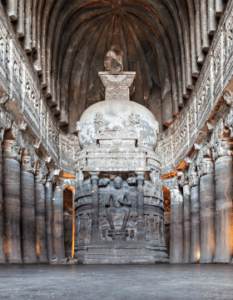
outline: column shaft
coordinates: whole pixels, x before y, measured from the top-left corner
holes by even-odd
[[[214,174],[208,174],[200,177],[200,219],[201,225],[200,223],[201,229],[201,252],[200,263],[211,263],[213,259],[214,253],[214,238],[215,234],[214,232],[215,228],[214,224],[215,224],[215,203],[214,180]]]
[[[39,260],[40,263],[47,263],[48,261],[46,243],[46,237],[45,216],[45,188],[43,184],[39,182],[35,184],[36,212],[36,235],[37,253]]]
[[[184,244],[183,261],[184,263],[188,263],[190,262],[191,244],[191,212],[190,193],[190,188],[188,184],[187,184],[183,186],[183,190],[184,206],[183,224],[184,232]]]
[[[0,263],[5,263],[6,261],[5,253],[4,236],[4,222],[3,197],[3,191],[2,184],[3,180],[2,171],[3,171],[2,166],[2,145],[0,141]]]
[[[233,213],[232,206],[233,184],[232,161],[232,156],[222,156],[216,159],[215,166],[215,197],[216,201],[215,218],[215,245],[214,262],[221,263],[230,263],[232,256],[232,237],[233,233],[232,222]]]
[[[170,222],[170,263],[181,263],[183,260],[183,198],[179,189],[178,188],[176,189],[171,189],[170,194],[171,192],[171,203]]]
[[[34,175],[30,173],[25,171],[21,171],[21,219],[22,241],[22,245],[23,263],[36,263],[37,261],[36,245],[35,228],[35,190]]]
[[[137,197],[138,201],[137,206],[138,211],[137,230],[137,240],[140,241],[145,241],[144,224],[144,197],[143,186],[145,178],[144,179],[144,174],[137,174]]]
[[[198,185],[191,187],[191,250],[190,261],[191,263],[195,263],[199,261],[200,257],[200,210],[199,191],[199,187]]]
[[[14,141],[7,141],[9,140],[3,142],[3,186],[4,208],[5,234],[7,258],[9,263],[22,263],[21,247],[20,224],[20,217],[21,213],[20,204],[20,165],[19,161],[11,156],[11,147]]]
[[[92,190],[92,208],[93,212],[92,217],[92,224],[91,239],[91,243],[94,244],[99,244],[100,233],[99,230],[99,217],[98,190],[98,185],[99,175],[95,173],[93,174],[91,174]]]
[[[57,256],[58,256],[58,260],[64,259],[65,257],[64,235],[63,216],[63,190],[61,190],[60,186],[56,186],[54,191],[53,198],[53,203],[54,223],[53,231],[54,237],[54,251]]]
[[[53,239],[53,216],[52,199],[53,189],[53,185],[51,181],[47,181],[45,187],[45,207],[46,227],[46,231],[47,245],[48,257],[49,261],[51,260],[54,254]]]

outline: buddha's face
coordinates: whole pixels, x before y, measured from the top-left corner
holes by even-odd
[[[120,178],[116,179],[118,180],[114,180],[114,184],[116,189],[121,189],[122,185],[122,179]]]

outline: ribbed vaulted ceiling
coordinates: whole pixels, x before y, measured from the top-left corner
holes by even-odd
[[[7,0],[6,7],[9,16],[22,43],[40,77],[42,87],[50,105],[59,119],[61,126],[66,126],[70,132],[74,132],[76,123],[86,108],[96,102],[101,101],[100,84],[97,72],[105,69],[103,64],[105,53],[110,49],[111,45],[119,45],[124,53],[123,62],[125,71],[136,71],[135,90],[132,100],[148,107],[154,114],[160,124],[161,130],[171,122],[190,94],[205,57],[205,52],[209,49],[211,37],[217,28],[217,18],[222,13],[224,6],[224,0],[100,0],[24,0]]]

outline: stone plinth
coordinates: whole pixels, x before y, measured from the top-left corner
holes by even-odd
[[[113,100],[130,100],[130,88],[133,83],[134,79],[136,75],[136,72],[121,72],[114,74],[110,72],[98,72],[99,75],[105,88],[105,99],[106,101]]]

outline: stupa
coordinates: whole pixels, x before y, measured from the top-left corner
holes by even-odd
[[[106,100],[99,102],[86,109],[77,125],[78,136],[81,148],[76,164],[75,220],[76,243],[75,248],[75,257],[80,262],[86,264],[123,263],[151,263],[168,261],[165,242],[164,205],[161,181],[160,176],[161,172],[159,160],[155,152],[159,127],[154,115],[145,107],[135,102],[129,101],[136,72],[123,72],[122,53],[118,47],[112,46],[106,55],[104,63],[105,71],[98,74],[102,82],[102,90]]]

